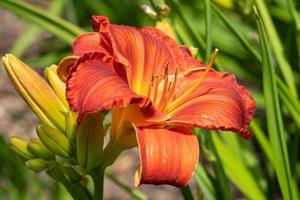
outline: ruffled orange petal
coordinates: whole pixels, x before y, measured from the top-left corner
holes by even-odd
[[[226,73],[222,73],[214,71],[210,71],[198,88],[191,94],[172,108],[168,108],[168,114],[171,115],[171,119],[167,122],[170,124],[185,125],[208,129],[230,130],[238,133],[245,138],[249,138],[252,134],[248,128],[250,122],[253,116],[255,108],[255,102],[245,87],[238,85],[234,76]],[[200,77],[204,70],[199,70],[190,73],[190,74],[177,79],[181,83],[176,90],[175,99],[183,93]]]
[[[86,54],[79,59],[71,70],[67,80],[67,90],[66,94],[70,107],[73,111],[78,111],[78,121],[81,121],[85,113],[90,112],[94,112],[102,110],[109,110],[115,108],[125,107],[131,104],[139,104],[144,105],[145,98],[134,93],[129,87],[126,81],[117,75],[114,70],[111,57],[101,53],[94,53],[90,54]]]
[[[126,76],[132,89],[138,93],[146,96],[151,82],[152,76],[158,76],[163,75],[166,67],[168,64],[169,73],[173,74],[176,68],[185,72],[185,70],[193,58],[185,53],[175,41],[162,32],[157,29],[151,28],[135,29],[137,28],[126,26],[122,26],[110,24],[109,20],[103,16],[94,16],[92,20],[94,31],[98,31],[101,35],[101,40],[100,45],[108,51],[115,58],[117,62],[123,65],[125,69]]]
[[[87,53],[98,52],[106,52],[106,51],[101,45],[100,47],[101,37],[99,33],[91,32],[90,33],[86,33],[78,36],[74,41],[72,46],[73,50],[73,55],[77,56],[81,56]]]
[[[199,157],[199,147],[197,139],[190,128],[184,127],[175,127],[167,129],[149,128],[136,128],[136,132],[140,155],[140,166],[136,172],[135,183],[136,186],[143,184],[156,184],[154,185],[167,184],[179,187],[184,187],[189,183]]]

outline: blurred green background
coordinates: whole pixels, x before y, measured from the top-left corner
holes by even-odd
[[[257,108],[254,121],[250,125],[255,136],[246,141],[229,132],[195,130],[200,144],[201,156],[190,187],[196,199],[299,199],[300,161],[299,157],[300,115],[299,88],[300,80],[300,0],[218,0],[214,1],[204,0],[195,1],[191,0],[182,1],[176,0],[113,0],[109,1],[101,0],[31,0],[26,1],[0,0],[0,55],[10,52],[41,72],[44,67],[58,62],[65,56],[71,54],[71,43],[77,35],[85,31],[91,31],[90,19],[91,15],[107,15],[112,23],[136,26],[137,27],[154,26],[157,21],[163,20],[171,25],[175,32],[178,43],[198,48],[198,58],[207,62],[213,48],[220,48],[216,64],[217,69],[235,74],[239,82],[247,86],[256,100]],[[8,137],[15,135],[30,137],[35,136],[34,129],[37,120],[17,95],[1,66],[0,71],[0,199],[66,199],[70,198],[62,186],[41,173],[38,176],[26,169],[7,145]],[[110,170],[113,175],[106,178],[104,193],[106,199],[181,199],[180,190],[169,186],[140,186],[138,196],[132,187],[135,167],[138,163],[136,150],[131,150],[123,154]]]

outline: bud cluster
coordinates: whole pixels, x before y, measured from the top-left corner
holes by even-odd
[[[57,76],[57,66],[53,65],[45,69],[45,79],[20,60],[12,55],[7,54],[2,59],[6,70],[12,83],[17,91],[33,111],[42,123],[36,126],[36,130],[38,138],[26,139],[14,136],[10,140],[10,146],[17,154],[29,169],[35,172],[40,172],[44,170],[48,170],[58,163],[63,167],[63,172],[73,181],[82,181],[85,174],[90,170],[96,167],[102,153],[104,133],[103,126],[103,118],[102,113],[91,114],[78,126],[76,122],[77,115],[70,110],[65,94],[66,88],[65,83]]]

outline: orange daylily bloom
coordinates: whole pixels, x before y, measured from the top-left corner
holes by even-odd
[[[227,73],[219,72],[211,69],[216,53],[214,54],[211,62],[207,65],[193,58],[186,47],[177,45],[175,41],[157,29],[149,27],[138,29],[133,27],[110,24],[108,18],[101,16],[92,16],[92,23],[94,32],[84,34],[79,36],[73,43],[73,62],[61,62],[58,71],[62,77],[66,77],[67,99],[72,110],[78,112],[78,122],[82,121],[87,113],[105,110],[112,110],[112,123],[110,139],[126,148],[134,147],[136,138],[139,148],[141,164],[136,173],[136,186],[143,183],[160,184],[168,184],[179,187],[183,187],[188,184],[196,165],[199,155],[199,144],[191,128],[195,127],[207,129],[228,130],[236,132],[245,138],[249,138],[251,134],[248,127],[254,113],[255,103],[247,90],[242,86],[237,84],[234,76]]]

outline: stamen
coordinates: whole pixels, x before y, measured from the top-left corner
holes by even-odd
[[[151,95],[154,81],[154,76],[152,73],[151,82],[149,85],[147,98],[148,97],[149,98],[151,98]]]
[[[158,92],[158,88],[161,78],[160,76],[156,76],[155,78],[154,91],[153,104],[156,105],[156,101]]]
[[[203,80],[207,75],[212,67],[215,61],[217,54],[219,50],[219,49],[216,48],[210,61],[205,70],[201,75],[197,81],[186,91],[180,96],[172,102],[171,103],[167,105],[167,113],[177,107],[175,106],[184,99],[186,98],[196,90],[201,84]]]
[[[164,79],[164,83],[163,92],[162,92],[160,100],[158,104],[158,108],[159,110],[165,98],[167,93],[168,85],[169,84],[168,81],[168,63],[165,69]]]
[[[168,91],[168,95],[165,99],[165,102],[164,103],[161,107],[161,111],[164,111],[165,107],[166,109],[167,104],[172,97],[173,97],[175,91],[177,80],[178,68],[177,66],[175,70],[173,84],[169,84],[171,85],[168,87],[172,87],[168,89],[169,93]]]

